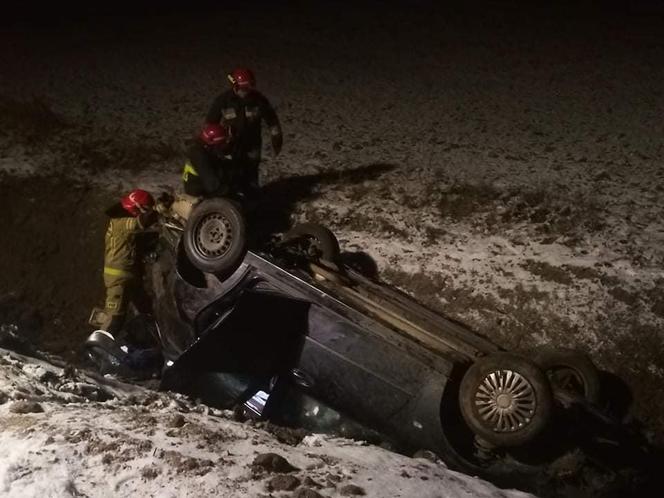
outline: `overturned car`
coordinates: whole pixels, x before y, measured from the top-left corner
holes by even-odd
[[[247,251],[244,223],[232,202],[215,198],[196,204],[186,222],[176,217],[164,222],[151,271],[154,300],[155,333],[164,362],[160,380],[162,388],[185,393],[217,408],[241,408],[246,415],[282,423],[368,438],[382,434],[403,448],[431,450],[459,468],[489,475],[504,468],[497,455],[536,444],[553,426],[555,409],[577,403],[591,408],[599,400],[599,372],[585,355],[569,350],[542,349],[522,355],[507,352],[458,323],[431,311],[406,295],[342,265],[338,240],[327,228],[312,224],[299,225],[260,251]],[[121,364],[123,352],[100,332],[90,338],[87,345],[98,358],[111,355]],[[521,470],[529,470],[528,464],[512,461]]]

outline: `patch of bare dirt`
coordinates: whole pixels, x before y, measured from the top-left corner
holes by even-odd
[[[548,263],[529,259],[522,264],[523,267],[532,273],[544,279],[566,285],[570,285],[572,283],[573,279],[569,272],[559,266],[555,266]]]
[[[210,460],[191,457],[187,457],[176,451],[164,451],[160,450],[157,456],[167,464],[178,474],[190,474],[202,476],[211,471],[215,464]]]
[[[0,174],[0,211],[3,221],[2,258],[0,276],[0,298],[30,305],[20,317],[12,316],[11,308],[5,308],[4,316],[0,316],[0,322],[16,320],[26,332],[38,326],[42,330],[41,347],[71,357],[89,332],[87,321],[91,308],[103,301],[103,285],[102,276],[104,232],[106,228],[105,209],[113,200],[112,194],[94,189],[87,184],[64,179],[35,177],[23,179]]]
[[[91,122],[73,121],[53,110],[49,102],[41,97],[34,97],[30,100],[19,100],[0,95],[0,125],[12,140],[5,146],[12,147],[20,144],[29,149],[32,155],[46,155],[45,166],[72,164],[77,169],[93,174],[110,169],[139,170],[153,164],[163,164],[172,159],[182,156],[184,144],[173,143],[159,138],[129,134],[121,129],[97,126]]]
[[[275,436],[276,439],[281,442],[292,446],[296,446],[302,442],[302,441],[310,432],[301,428],[293,428],[281,426],[268,422],[263,425],[257,426],[264,429],[268,432]]]
[[[284,475],[280,474],[272,477],[267,481],[266,487],[268,491],[291,491],[298,487],[301,483],[300,479],[294,476],[288,475]]]
[[[652,288],[646,291],[646,296],[650,299],[652,312],[658,316],[664,318],[664,279],[658,279],[655,284]]]
[[[638,320],[635,306],[644,305],[644,298],[620,287],[615,279],[607,279],[607,292],[614,300],[611,314],[596,326],[608,332],[598,339],[600,345],[588,343],[585,330],[578,324],[553,312],[547,312],[548,293],[518,284],[512,289],[499,288],[500,302],[491,296],[475,293],[466,288],[456,288],[440,274],[428,275],[422,272],[410,273],[388,268],[380,275],[388,282],[416,296],[429,308],[464,323],[493,342],[509,350],[528,350],[545,342],[558,347],[568,347],[571,343],[576,348],[588,351],[592,345],[591,356],[600,369],[614,373],[629,387],[631,397],[625,420],[645,425],[652,440],[661,444],[664,431],[664,402],[657,394],[661,389],[660,372],[664,371],[664,343],[660,331]],[[571,285],[575,280],[568,270],[543,263],[530,262],[528,269],[549,280]],[[658,296],[659,284],[650,291],[653,296]],[[621,303],[627,306],[622,312],[617,305]],[[583,274],[594,278],[594,272],[583,272]],[[651,306],[657,306],[659,302],[656,297]],[[471,317],[468,310],[475,310]],[[613,395],[607,392],[607,399]]]
[[[40,144],[56,135],[61,133],[71,126],[65,117],[53,111],[49,103],[40,98],[34,97],[30,100],[23,101],[0,95],[0,125],[6,133],[10,134],[13,140],[28,145]]]

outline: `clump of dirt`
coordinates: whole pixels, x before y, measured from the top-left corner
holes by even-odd
[[[17,318],[26,331],[41,325],[42,333],[40,347],[62,355],[70,359],[90,330],[87,321],[91,308],[102,302],[104,289],[102,277],[104,232],[106,228],[105,208],[114,200],[111,193],[92,188],[89,184],[65,179],[36,177],[25,179],[2,175],[0,179],[0,209],[3,219],[2,269],[0,273],[0,298],[10,296],[14,302],[24,302],[36,312]],[[8,312],[6,316],[0,316],[2,322],[17,320]]]
[[[517,223],[526,223],[532,225],[535,233],[542,235],[565,236],[573,239],[579,231],[584,233],[601,231],[606,225],[601,208],[586,200],[581,201],[577,198],[553,197],[550,192],[540,189],[526,189],[514,187],[505,189],[486,183],[473,183],[455,182],[442,192],[436,192],[429,189],[425,189],[429,196],[429,203],[436,205],[441,216],[453,222],[460,222],[472,217],[483,220],[482,227],[492,231],[503,232],[507,224],[511,226]],[[407,195],[404,199],[404,205],[416,209],[422,205],[422,198],[418,196],[410,199]]]
[[[646,292],[646,296],[647,295],[651,302],[651,311],[656,315],[660,317],[664,318],[664,278],[661,278],[656,281],[654,286]]]
[[[275,436],[278,441],[293,446],[300,444],[305,437],[311,433],[303,428],[294,428],[284,427],[268,422],[262,427],[268,432]]]
[[[432,307],[440,303],[439,297],[444,290],[449,287],[446,279],[440,274],[436,274],[428,275],[422,272],[409,273],[392,268],[386,268],[381,275],[385,280],[400,288],[405,289],[417,296],[422,296],[425,304]]]
[[[487,184],[468,184],[458,183],[451,186],[451,188],[443,195],[438,204],[438,208],[442,216],[458,221],[479,211],[485,210],[501,197],[501,191]]]
[[[541,262],[530,259],[527,259],[522,266],[530,272],[544,279],[566,285],[570,285],[573,281],[572,276],[563,268],[552,265],[546,262]]]
[[[147,480],[152,480],[159,476],[161,472],[160,468],[157,467],[153,465],[149,465],[142,468],[140,474],[141,472],[141,477]]]
[[[76,444],[82,441],[92,441],[93,437],[92,431],[88,429],[80,429],[82,430],[70,432],[64,435],[64,440],[71,444]]]
[[[571,265],[562,265],[562,269],[563,268],[568,271],[577,279],[595,280],[599,280],[602,278],[603,274],[596,270],[592,268],[588,267]]]
[[[162,461],[169,466],[178,474],[190,474],[202,476],[210,472],[215,465],[211,460],[188,457],[177,451],[168,450],[170,451],[159,450],[156,455],[159,460]]]
[[[311,488],[302,486],[296,489],[292,496],[294,498],[325,498],[321,494]]]
[[[252,470],[259,473],[262,472],[287,473],[299,470],[292,465],[283,457],[275,453],[264,453],[256,456],[251,465]]]
[[[288,475],[278,474],[269,479],[266,486],[269,491],[291,491],[298,487],[301,483],[300,479],[294,476]]]
[[[352,484],[348,484],[342,487],[341,487],[339,491],[342,496],[362,496],[366,495],[366,491],[362,487]]]
[[[14,413],[20,414],[35,413],[42,413],[44,410],[42,406],[38,403],[33,401],[20,400],[12,403],[12,404],[9,408],[9,412]]]

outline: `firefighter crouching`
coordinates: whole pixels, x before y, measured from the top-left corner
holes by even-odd
[[[185,194],[197,197],[203,197],[222,196],[228,194],[233,185],[235,178],[240,174],[231,154],[232,144],[230,129],[226,126],[216,123],[205,125],[197,139],[189,149],[187,153],[188,158],[184,166],[182,177]]]
[[[106,290],[106,296],[103,310],[95,309],[89,323],[109,333],[114,334],[121,330],[124,324],[129,303],[133,304],[139,313],[147,313],[151,311],[150,301],[142,286],[142,271],[141,264],[143,256],[138,237],[157,221],[158,215],[154,208],[156,202],[150,193],[140,189],[134,189],[106,211],[109,221],[105,236],[105,249],[103,279]]]

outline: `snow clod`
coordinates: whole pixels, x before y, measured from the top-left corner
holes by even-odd
[[[43,408],[39,403],[30,401],[20,400],[22,401],[15,401],[10,405],[9,410],[12,413],[20,414],[35,413],[40,413],[45,412]]]
[[[286,473],[294,471],[298,469],[290,464],[285,458],[275,453],[265,453],[257,455],[251,465],[255,469],[261,469],[269,472]]]

